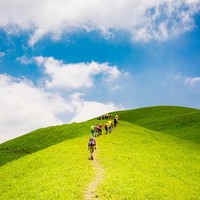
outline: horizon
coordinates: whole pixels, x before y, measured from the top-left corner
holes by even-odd
[[[6,141],[42,127],[84,121],[109,112],[163,105],[179,106],[200,109],[200,0],[185,0],[179,1],[171,0],[150,2],[142,1],[111,2],[99,1],[87,1],[83,4],[80,0],[50,1],[18,1],[2,0],[0,4],[0,106],[1,113],[0,118],[0,143]]]

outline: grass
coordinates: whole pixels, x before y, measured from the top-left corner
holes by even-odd
[[[84,136],[67,141],[26,156],[5,165],[0,168],[0,199],[46,199],[46,200],[53,199],[82,199],[83,194],[86,187],[92,179],[94,175],[94,171],[90,170],[91,164],[88,159],[87,144],[86,146],[88,137]]]
[[[199,140],[200,136],[199,115],[200,111],[194,109],[175,107],[153,107],[148,108],[118,112],[120,119],[119,126],[113,130],[111,134],[105,135],[105,133],[97,139],[98,156],[96,157],[105,169],[105,178],[102,184],[98,188],[98,196],[102,199],[165,199],[179,199],[183,200],[192,199],[196,200],[200,199],[200,155]],[[87,122],[81,123],[51,127],[44,129],[40,129],[22,137],[12,140],[0,145],[0,159],[1,163],[0,172],[0,199],[83,199],[85,190],[94,177],[94,172],[90,160],[88,160],[89,153],[87,149],[87,141],[90,134],[90,125],[99,122],[103,124],[107,121],[93,119]]]
[[[101,199],[181,199],[200,199],[200,152],[199,145],[174,137],[154,131],[142,128],[127,122],[121,121],[119,127],[111,134],[105,137],[99,138],[99,148],[100,160],[106,171],[106,177],[104,183],[100,186],[99,191]]]
[[[9,141],[4,143],[0,145],[0,166],[12,161],[41,150],[64,141],[83,136],[88,134],[89,126],[90,126],[90,122],[87,122],[83,123],[75,123],[62,125],[58,126],[54,126],[46,128],[39,129],[30,133]]]
[[[162,132],[181,138],[199,143],[200,143],[200,111],[196,109],[182,107],[172,106],[156,106],[154,107],[142,108],[133,110],[123,111],[117,112],[120,116],[120,120],[127,121],[138,125],[149,129],[158,131]]]

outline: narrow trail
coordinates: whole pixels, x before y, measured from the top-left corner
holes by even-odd
[[[104,169],[100,164],[97,158],[97,150],[96,153],[95,151],[96,155],[95,154],[94,160],[91,161],[94,169],[95,171],[95,177],[93,181],[89,184],[85,192],[85,200],[87,200],[100,199],[98,195],[96,190],[98,186],[103,180],[105,173]]]

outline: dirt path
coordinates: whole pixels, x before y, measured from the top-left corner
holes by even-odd
[[[85,200],[87,200],[100,199],[98,195],[96,190],[98,185],[101,183],[104,177],[104,169],[100,164],[97,158],[96,159],[97,153],[98,152],[94,152],[96,153],[94,160],[91,161],[96,174],[94,180],[90,183],[85,192]]]

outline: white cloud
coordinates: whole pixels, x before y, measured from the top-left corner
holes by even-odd
[[[141,41],[139,40],[147,41],[151,39],[161,40],[165,40],[172,36],[176,36],[182,33],[190,30],[194,28],[195,26],[193,18],[193,15],[198,12],[199,12],[200,8],[200,1],[192,0],[194,1],[185,1],[181,0],[177,1],[170,0],[168,1],[157,2],[153,7],[147,8],[146,15],[147,17],[145,22],[141,24],[139,24],[137,29],[133,29],[134,34],[133,35],[133,39],[136,40]]]
[[[79,29],[83,29],[87,31],[98,30],[106,37],[112,37],[114,32],[111,30],[124,30],[131,33],[134,40],[146,40],[153,39],[164,40],[171,36],[176,35],[189,30],[194,27],[193,15],[199,11],[200,7],[200,0],[156,0],[152,1],[140,0],[129,0],[125,1],[119,0],[89,0],[85,1],[79,0],[48,0],[50,1],[42,0],[29,1],[23,0],[18,1],[4,0],[0,0],[0,27],[4,28],[7,32],[15,34],[22,30],[32,32],[29,42],[30,45],[34,45],[38,40],[47,34],[49,34],[55,39],[59,39],[62,35],[63,32],[70,32]]]
[[[21,63],[26,65],[29,64],[33,63],[33,59],[29,58],[24,55],[20,57],[17,57],[16,60]]]
[[[200,77],[189,77],[185,78],[184,84],[185,82],[186,86],[187,84],[192,86],[199,85],[200,85]]]
[[[190,77],[180,73],[178,75],[177,73],[174,77],[174,78],[176,81],[180,81],[182,84],[190,86],[194,88],[200,86],[200,77]]]
[[[4,75],[0,75],[0,108],[1,112],[0,119],[0,142],[1,142],[9,138],[15,137],[35,129],[37,128],[64,123],[58,116],[63,114],[63,112],[72,112],[71,108],[60,96],[51,94],[44,91],[38,88],[33,87],[32,83],[26,80],[21,79],[17,79]]]
[[[121,107],[117,106],[112,103],[103,103],[92,101],[86,101],[82,99],[81,98],[82,95],[79,93],[77,93],[72,96],[73,102],[72,104],[75,108],[75,112],[76,112],[75,116],[71,119],[71,122],[75,122],[73,121],[79,122],[94,118],[103,114],[114,111],[124,109]]]
[[[103,113],[113,111],[121,108],[111,103],[103,103],[92,101],[87,101],[82,98],[83,94],[77,93],[72,94],[64,98],[59,94],[48,92],[41,88],[35,87],[31,81],[24,79],[18,78],[18,79],[5,75],[0,74],[0,108],[1,112],[0,119],[0,143],[19,136],[36,129],[49,126],[72,122],[78,122],[87,120],[97,116]]]
[[[45,84],[47,88],[54,88],[73,89],[86,88],[90,88],[94,85],[95,77],[98,75],[102,75],[105,82],[106,81],[112,81],[118,78],[122,75],[122,71],[121,73],[116,66],[111,66],[107,63],[100,63],[94,62],[88,63],[66,64],[65,64],[61,61],[55,59],[51,57],[47,58],[43,57],[35,57],[37,64],[43,66],[45,70],[45,72],[50,78],[51,79],[45,81]]]

